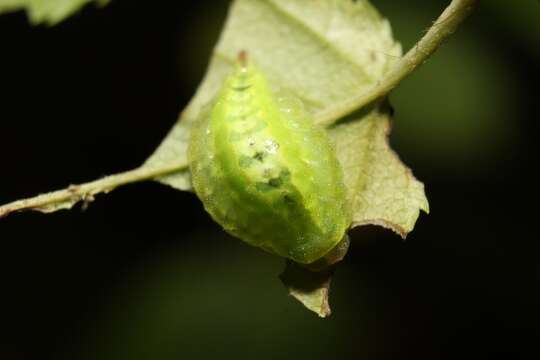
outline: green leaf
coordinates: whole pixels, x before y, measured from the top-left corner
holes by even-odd
[[[378,225],[393,230],[404,238],[412,230],[421,210],[429,213],[429,205],[424,192],[424,185],[414,178],[410,169],[406,167],[388,145],[388,136],[390,129],[390,119],[389,110],[386,106],[382,106],[361,117],[333,127],[329,131],[335,142],[338,158],[344,170],[345,181],[348,192],[348,196],[353,208],[353,227],[368,224]]]
[[[232,5],[223,31],[213,53],[207,73],[194,97],[182,114],[179,121],[153,155],[148,159],[147,164],[156,166],[186,157],[186,150],[189,140],[190,129],[201,108],[213,98],[223,79],[230,72],[239,51],[246,50],[275,87],[286,90],[302,100],[307,110],[313,114],[316,122],[321,117],[339,111],[353,95],[367,91],[398,60],[401,53],[401,46],[393,40],[389,23],[378,14],[368,1],[332,0],[309,2],[298,0],[237,0]],[[191,190],[189,172],[182,171],[170,176],[157,179],[180,190]]]
[[[10,12],[25,9],[28,15],[30,22],[34,25],[42,24],[53,25],[72,15],[89,2],[94,2],[101,6],[103,6],[109,2],[109,0],[0,0],[0,13]]]
[[[302,100],[307,110],[312,113],[316,123],[327,122],[328,118],[337,121],[342,111],[355,95],[368,91],[401,57],[401,46],[393,40],[389,23],[377,13],[368,1],[330,0],[307,2],[300,0],[236,0],[233,4],[219,41],[214,50],[206,76],[177,123],[145,165],[158,166],[177,160],[186,161],[191,128],[203,106],[211,101],[226,75],[230,72],[238,53],[244,49],[264,72],[274,87],[286,90]],[[365,115],[328,129],[335,141],[339,159],[344,169],[348,195],[354,210],[353,226],[373,224],[390,228],[404,237],[412,229],[421,209],[428,211],[428,206],[421,183],[416,180],[388,146],[389,117],[383,109],[375,108]],[[312,272],[289,263],[281,278],[291,295],[311,310],[323,317],[331,314],[328,300],[331,272]],[[180,190],[191,190],[189,170],[185,169],[157,180]]]
[[[326,1],[307,3],[303,1],[265,0],[237,0],[232,6],[223,32],[214,52],[207,74],[192,100],[182,114],[179,121],[146,164],[155,166],[185,159],[191,127],[202,107],[211,101],[224,78],[229,73],[239,50],[246,50],[276,87],[283,88],[302,99],[306,107],[315,117],[347,102],[351,95],[370,89],[401,55],[400,46],[392,39],[390,26],[367,1]],[[354,225],[376,224],[391,228],[403,236],[413,228],[419,209],[428,210],[422,184],[417,182],[389,148],[386,140],[389,119],[385,113],[376,109],[366,116],[329,129],[335,140],[340,160],[344,168],[349,195],[354,207]],[[191,190],[189,170],[184,170],[157,180],[182,190]]]

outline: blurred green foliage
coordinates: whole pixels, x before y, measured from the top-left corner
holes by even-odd
[[[35,25],[41,24],[54,25],[75,13],[82,7],[90,2],[95,1],[99,6],[103,6],[110,1],[108,0],[0,0],[0,13],[5,12],[9,12],[19,10],[26,10],[30,22]]]
[[[340,290],[331,298],[337,309],[328,320],[322,321],[296,301],[289,297],[277,276],[283,269],[283,259],[263,253],[258,249],[247,246],[216,229],[216,231],[201,231],[177,242],[178,248],[148,259],[136,270],[131,269],[129,278],[122,280],[117,294],[112,294],[116,301],[98,322],[100,331],[94,338],[95,342],[81,358],[86,359],[212,359],[217,357],[246,359],[305,358],[342,358],[355,346],[370,347],[369,343],[359,344],[357,337],[369,331],[370,317],[361,303],[354,303],[354,296],[349,296],[347,289],[355,289],[355,283],[347,283],[347,276],[343,276],[336,282]],[[207,242],[209,247],[193,249],[189,243]],[[355,280],[357,288],[361,281],[360,277]],[[354,315],[346,309],[355,308]]]

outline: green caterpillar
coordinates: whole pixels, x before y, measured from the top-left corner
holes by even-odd
[[[335,152],[324,129],[314,126],[299,101],[290,97],[278,96],[272,92],[263,74],[252,64],[248,62],[246,54],[241,52],[234,71],[226,80],[210,107],[202,112],[193,130],[189,151],[190,167],[194,189],[209,213],[226,231],[250,244],[302,264],[310,264],[325,256],[343,239],[350,222],[350,212],[343,181],[342,170],[336,158]]]

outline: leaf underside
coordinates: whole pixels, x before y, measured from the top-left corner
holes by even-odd
[[[429,206],[422,183],[415,179],[410,169],[404,165],[390,147],[388,143],[388,135],[390,131],[390,109],[386,106],[381,105],[362,117],[339,124],[329,129],[329,133],[336,143],[337,154],[344,171],[345,182],[353,209],[352,227],[369,224],[378,225],[392,230],[404,238],[412,230],[421,210],[428,212]]]
[[[388,71],[401,55],[401,46],[393,39],[388,21],[380,16],[368,1],[326,0],[307,2],[300,0],[235,0],[232,5],[220,38],[213,52],[207,72],[195,95],[181,115],[179,120],[145,165],[160,165],[175,160],[186,161],[191,127],[202,107],[210,102],[220,87],[224,78],[230,72],[238,52],[244,49],[265,73],[275,88],[285,90],[302,100],[316,122],[323,112],[338,112],[353,95],[367,91]],[[373,224],[389,228],[404,237],[412,230],[421,210],[428,211],[428,204],[423,187],[389,147],[390,116],[385,105],[378,105],[369,111],[327,129],[336,144],[337,155],[344,170],[349,200],[353,207],[353,226]],[[289,265],[281,278],[291,294],[309,309],[324,317],[329,314],[328,295],[331,274],[311,273],[303,268]],[[188,169],[155,180],[181,190],[192,191]]]
[[[388,22],[380,17],[373,7],[366,1],[334,0],[307,2],[300,0],[236,0],[232,5],[225,25],[219,40],[212,54],[207,72],[195,95],[181,115],[179,120],[146,164],[155,165],[185,159],[191,127],[202,107],[210,102],[220,87],[225,76],[229,74],[239,52],[245,49],[275,88],[285,90],[302,100],[307,110],[312,113],[316,122],[318,114],[337,108],[353,95],[368,90],[391,67],[401,54],[401,47],[393,40]],[[180,190],[191,190],[188,170],[159,180]]]

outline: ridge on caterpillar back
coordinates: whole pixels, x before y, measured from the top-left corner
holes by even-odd
[[[249,60],[246,51],[241,51],[234,71],[227,77],[208,111],[202,112],[193,130],[189,150],[190,167],[194,189],[208,212],[226,231],[250,244],[302,264],[311,264],[327,255],[346,237],[345,233],[350,224],[350,211],[343,182],[343,175],[332,145],[324,129],[314,126],[308,114],[304,112],[300,101],[290,97],[278,97],[272,91],[263,73]]]

